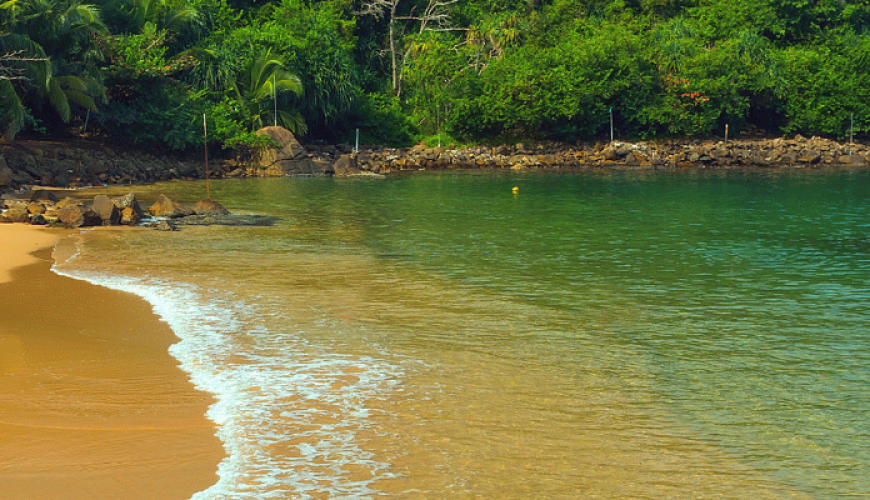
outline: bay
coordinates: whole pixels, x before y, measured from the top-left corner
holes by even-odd
[[[870,175],[850,172],[733,173],[527,174],[413,174],[380,181],[284,178],[212,181],[211,196],[236,212],[274,216],[279,220],[268,227],[187,227],[173,233],[103,229],[85,232],[75,242],[76,256],[56,266],[56,271],[144,295],[183,340],[171,349],[197,386],[219,397],[210,412],[228,451],[219,483],[194,498],[865,498],[870,488],[870,426],[866,418],[870,403],[870,209],[866,204]],[[132,191],[145,201],[161,193],[189,202],[205,197],[204,183],[167,183],[93,191],[113,195]]]

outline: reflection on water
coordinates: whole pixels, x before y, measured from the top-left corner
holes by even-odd
[[[535,498],[860,498],[870,490],[870,426],[867,422],[870,319],[867,174],[763,176],[754,174],[614,176],[533,174],[408,176],[377,183],[326,179],[267,179],[211,183],[214,197],[235,211],[280,217],[273,227],[187,227],[177,233],[97,231],[86,234],[79,256],[63,268],[147,296],[184,340],[172,350],[199,385],[222,399],[212,412],[231,457],[222,466],[222,482],[197,498]],[[145,200],[161,192],[190,201],[202,196],[200,184],[176,183],[137,188]]]

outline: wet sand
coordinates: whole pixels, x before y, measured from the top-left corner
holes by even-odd
[[[225,455],[212,423],[204,415],[213,397],[195,389],[166,349],[177,340],[170,328],[153,313],[150,305],[136,296],[53,274],[50,246],[65,233],[27,226],[0,224],[0,482],[3,500],[59,499],[72,500],[124,499],[183,500],[217,482],[217,465]]]

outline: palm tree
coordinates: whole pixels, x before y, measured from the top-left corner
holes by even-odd
[[[96,101],[105,97],[94,66],[81,59],[95,59],[90,40],[93,34],[106,32],[99,18],[99,12],[94,6],[81,4],[79,0],[19,0],[8,7],[10,1],[0,5],[5,15],[0,26],[0,54],[14,54],[18,56],[10,64],[20,77],[13,81],[7,78],[0,82],[0,100],[4,105],[0,114],[0,131],[7,140],[11,140],[23,127],[29,111],[41,109],[46,102],[55,109],[63,122],[69,122],[74,105],[93,112],[97,111]]]
[[[254,131],[275,121],[296,134],[303,134],[308,130],[304,120],[298,110],[275,101],[288,92],[301,96],[303,91],[299,77],[286,70],[281,59],[271,55],[271,51],[266,51],[250,61],[241,74],[241,84],[237,81],[233,88],[243,113]]]

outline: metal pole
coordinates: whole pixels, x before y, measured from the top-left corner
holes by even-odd
[[[850,113],[850,146],[853,145],[853,141],[854,123],[854,113]],[[850,155],[852,154],[851,147],[850,149]]]
[[[206,199],[210,199],[209,171],[208,157],[207,134],[207,126],[206,115],[204,112],[203,117],[204,138],[205,168],[205,174],[207,191],[207,195]]]
[[[438,135],[438,148],[441,148],[441,144],[440,123],[440,102],[436,107],[437,112],[436,117],[436,127]]]
[[[277,109],[276,88],[276,77],[273,73],[273,94],[274,116],[274,126],[278,127],[277,126]]]
[[[610,116],[610,138],[611,144],[614,140],[614,127],[613,116],[612,107],[610,107],[610,112],[609,110]]]
[[[725,140],[726,144],[728,142],[729,130],[729,126],[727,123],[725,126]]]
[[[357,128],[356,131],[356,139],[355,146],[354,150],[355,152],[359,150],[359,128]]]

